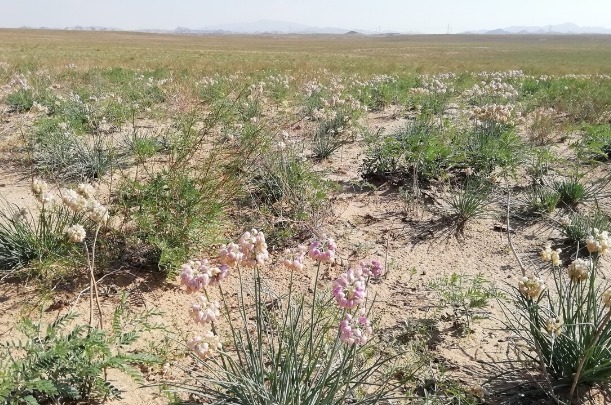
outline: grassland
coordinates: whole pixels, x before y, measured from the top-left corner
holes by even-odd
[[[0,59],[25,69],[41,65],[48,67],[63,67],[70,60],[84,68],[121,66],[126,68],[171,69],[178,72],[219,73],[274,71],[295,73],[323,69],[335,72],[367,74],[395,74],[520,69],[531,74],[583,74],[611,72],[611,44],[607,36],[542,36],[424,35],[371,36],[333,35],[315,36],[265,35],[254,36],[228,35],[189,36],[136,33],[27,30],[5,30],[0,30]]]
[[[113,398],[123,404],[233,403],[250,404],[497,404],[551,400],[609,403],[603,391],[611,384],[611,266],[608,258],[611,242],[611,41],[602,36],[187,36],[116,32],[0,30],[0,403],[102,403]],[[155,386],[127,378],[142,375]]]

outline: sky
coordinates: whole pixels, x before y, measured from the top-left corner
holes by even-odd
[[[417,32],[426,33],[456,33],[470,30],[491,29],[517,25],[522,26],[544,26],[569,22],[584,26],[599,26],[611,28],[611,0],[372,0],[133,0],[0,0],[0,27],[10,28],[26,26],[35,27],[63,28],[76,25],[87,26],[102,26],[123,29],[173,29],[179,26],[195,29],[210,29],[222,24],[252,22],[260,20],[277,20],[321,27],[334,27],[375,31]]]

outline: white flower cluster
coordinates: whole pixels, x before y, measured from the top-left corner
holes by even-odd
[[[483,81],[479,84],[475,84],[472,88],[464,91],[462,95],[467,98],[470,99],[486,97],[493,97],[505,99],[514,99],[518,97],[518,92],[514,86],[508,83],[502,81],[499,79],[495,78],[488,82]]]
[[[420,77],[421,85],[418,87],[410,89],[410,92],[414,94],[430,95],[433,94],[448,94],[453,93],[454,89],[448,82],[456,77],[454,74],[441,74],[439,75],[431,76],[425,75]]]
[[[596,252],[599,256],[603,254],[608,250],[611,243],[611,239],[608,231],[601,231],[597,228],[591,229],[591,233],[586,239],[586,246],[589,252],[592,253]]]
[[[80,243],[84,241],[86,236],[86,232],[83,226],[79,224],[75,224],[67,228],[65,232],[71,242],[76,243]]]
[[[568,275],[571,281],[577,283],[587,280],[590,270],[590,264],[589,260],[580,259],[576,259],[569,265],[568,270]]]
[[[546,288],[545,284],[542,279],[538,278],[534,276],[529,276],[527,277],[523,277],[519,280],[518,284],[518,288],[521,294],[527,298],[532,299],[537,299],[543,292]]]
[[[486,80],[495,79],[501,81],[511,79],[520,79],[525,77],[525,76],[522,70],[510,70],[506,71],[498,71],[488,72],[484,71],[477,74],[478,77]]]
[[[479,107],[474,107],[471,113],[471,118],[475,121],[476,125],[483,125],[491,123],[498,124],[514,124],[514,113],[513,115],[514,106],[510,104],[506,105],[496,104],[492,104]]]
[[[187,342],[187,347],[202,359],[206,359],[213,356],[218,350],[222,349],[222,344],[221,344],[219,336],[214,334],[212,331],[208,331],[202,336],[197,336]]]
[[[40,203],[44,205],[52,203],[55,199],[54,195],[48,191],[48,184],[40,179],[34,179],[32,184],[31,189],[35,197]]]

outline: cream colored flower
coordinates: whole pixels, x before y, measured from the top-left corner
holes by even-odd
[[[553,266],[559,266],[560,262],[560,256],[559,256],[562,251],[560,248],[559,248],[551,252],[551,261]]]
[[[563,321],[558,318],[554,317],[547,320],[545,326],[545,331],[550,335],[554,337],[555,337],[559,336],[562,332]]]
[[[66,206],[70,208],[73,212],[80,212],[84,210],[87,206],[88,202],[83,196],[79,195],[76,191],[71,189],[67,189],[62,192],[62,200]]]
[[[590,270],[590,265],[589,261],[582,259],[576,259],[569,265],[568,270],[568,274],[571,281],[578,283],[587,280]]]
[[[86,183],[82,183],[77,186],[77,193],[87,199],[91,199],[94,198],[96,190],[95,189],[91,184]]]
[[[546,262],[550,262],[552,259],[552,254],[553,252],[551,248],[551,243],[548,242],[545,246],[545,248],[540,251],[540,256],[542,261]]]
[[[109,218],[109,212],[108,208],[101,204],[97,201],[92,201],[89,207],[90,213],[90,218],[95,222],[99,224],[103,224],[107,222]]]
[[[39,179],[34,179],[31,188],[32,192],[37,196],[38,196],[48,191],[48,184],[44,181]]]
[[[66,232],[65,232],[71,242],[75,243],[79,243],[84,241],[86,236],[86,232],[83,226],[78,224],[75,224],[68,228],[67,228]]]
[[[519,280],[518,285],[519,290],[525,297],[533,299],[537,299],[542,293],[546,288],[544,281],[534,276],[529,276],[527,277],[523,277]]]

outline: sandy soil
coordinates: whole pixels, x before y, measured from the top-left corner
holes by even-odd
[[[359,173],[364,151],[362,142],[346,146],[330,160],[322,163],[320,168],[328,171],[329,177],[340,184],[340,189],[332,198],[332,216],[323,231],[337,239],[340,261],[331,268],[328,279],[323,281],[327,289],[343,268],[342,264],[356,263],[363,258],[378,258],[386,262],[388,272],[385,281],[372,286],[377,298],[377,331],[381,339],[415,322],[430,322],[434,324],[434,341],[431,345],[437,362],[443,362],[452,377],[468,386],[481,384],[496,373],[507,372],[497,362],[511,358],[511,337],[502,329],[502,314],[493,299],[487,311],[487,318],[475,323],[471,334],[460,336],[449,317],[450,309],[437,307],[438,297],[427,285],[431,280],[454,273],[469,275],[481,274],[501,288],[516,284],[521,273],[507,243],[507,236],[501,225],[502,205],[498,205],[499,214],[468,224],[464,238],[448,238],[433,231],[436,217],[428,212],[423,204],[409,204],[397,188],[390,185],[363,186]],[[187,311],[191,299],[179,287],[177,283],[131,269],[125,269],[120,274],[106,277],[99,282],[106,319],[123,291],[129,293],[129,305],[132,310],[156,309],[164,314],[157,319],[180,337],[186,337],[192,327]],[[28,208],[35,205],[29,192],[30,180],[26,169],[10,156],[9,142],[18,142],[6,127],[18,127],[14,115],[0,115],[2,122],[0,136],[4,145],[0,151],[0,195],[11,202]],[[0,288],[0,341],[15,337],[14,323],[22,315],[36,315],[41,293],[33,283],[1,283]],[[88,309],[86,293],[79,298],[79,292],[87,286],[59,285],[47,297],[42,314],[43,319],[51,319],[71,309],[79,312],[85,322]],[[512,241],[528,266],[535,265],[537,254],[546,241],[560,237],[553,229],[540,225],[516,226]],[[138,388],[138,384],[120,375],[111,375],[125,391],[121,404],[160,404],[167,403],[157,387]],[[406,119],[390,110],[379,113],[370,113],[367,121],[373,130],[388,132],[404,124]],[[178,353],[175,360],[164,367],[149,370],[145,377],[150,383],[166,378],[180,378],[181,373],[176,366],[186,364],[184,358]],[[264,270],[274,288],[281,289],[287,284],[285,271],[275,266]],[[176,350],[162,339],[161,333],[146,337],[158,350]],[[311,282],[313,274],[310,266],[298,279],[305,285]],[[238,279],[232,276],[226,283],[229,295],[235,293]],[[432,204],[440,194],[426,199],[424,204]],[[504,397],[489,398],[490,403],[501,402]],[[489,384],[484,387],[493,392],[498,386]],[[610,267],[604,262],[605,272]]]

